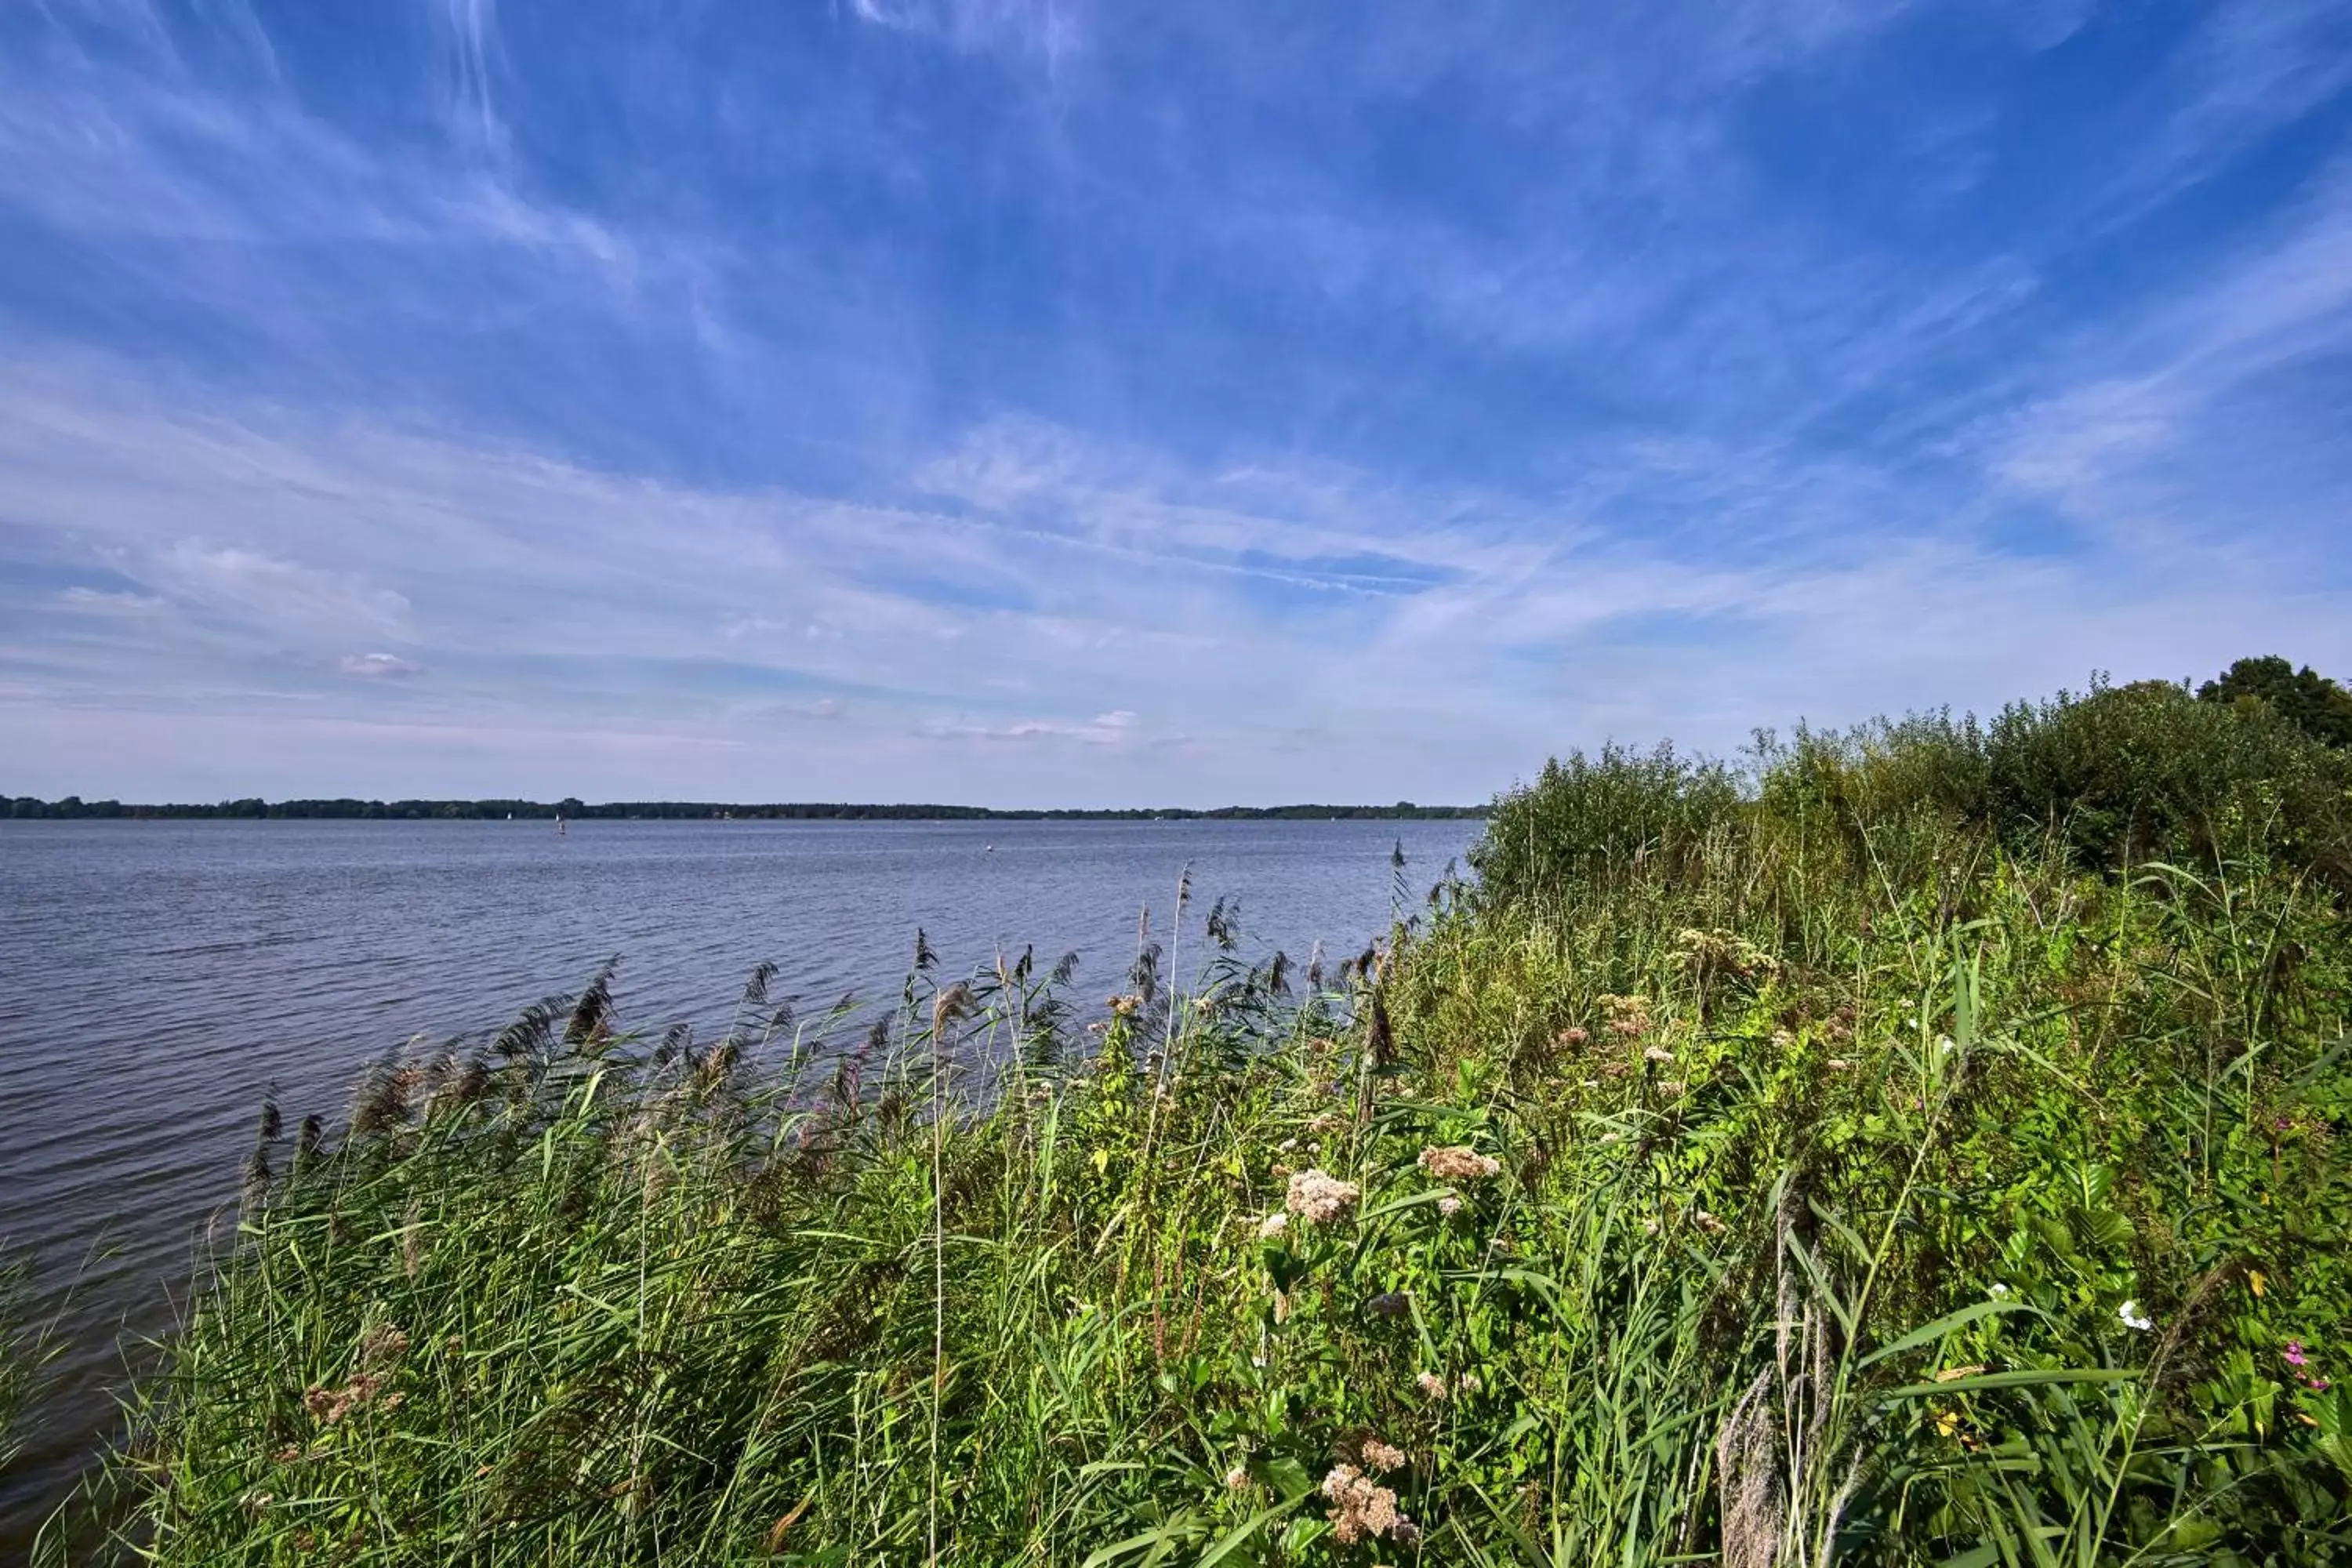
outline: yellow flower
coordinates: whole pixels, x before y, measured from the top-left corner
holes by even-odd
[[[2257,1300],[2265,1296],[2266,1285],[2266,1277],[2260,1269],[2249,1270],[2248,1284],[2252,1293]]]

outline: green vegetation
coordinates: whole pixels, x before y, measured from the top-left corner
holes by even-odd
[[[553,804],[514,799],[379,801],[347,798],[268,802],[255,797],[212,804],[142,805],[68,796],[54,802],[23,796],[0,798],[0,816],[26,819],[177,818],[429,820],[567,819],[666,819],[1033,821],[1433,819],[1483,817],[1485,806],[1300,805],[1261,807],[1178,808],[991,808],[927,804],[634,802],[587,804],[572,797]]]
[[[0,1473],[5,1473],[23,1448],[23,1424],[32,1404],[39,1372],[56,1349],[55,1342],[33,1321],[29,1265],[26,1260],[0,1254]]]
[[[2315,739],[2338,748],[2352,747],[2352,693],[2306,666],[2297,669],[2284,658],[2271,656],[2237,660],[2222,676],[2200,687],[2198,696],[2205,701],[2233,703],[2252,701],[2264,704]]]
[[[1937,717],[1762,745],[1744,773],[1661,753],[1569,758],[1498,804],[1476,869],[1333,976],[1242,965],[1226,913],[1185,903],[1094,1026],[1076,1028],[1066,971],[939,976],[922,949],[899,1005],[866,1030],[771,1007],[763,968],[723,1039],[635,1041],[614,1016],[609,976],[528,1015],[478,1055],[390,1059],[370,1075],[340,1141],[265,1117],[237,1244],[137,1408],[137,1437],[91,1501],[156,1563],[1547,1563],[2315,1564],[2352,1561],[2352,1190],[2347,808],[2352,763],[2271,709],[2143,685],[2011,709],[1986,727]]]

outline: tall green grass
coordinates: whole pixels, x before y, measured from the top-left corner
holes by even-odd
[[[941,976],[925,952],[887,1017],[794,1021],[758,974],[720,1040],[634,1038],[614,1010],[611,975],[529,1015],[484,1049],[383,1063],[338,1131],[264,1121],[236,1244],[136,1409],[136,1437],[89,1502],[121,1549],[157,1563],[2325,1563],[2352,1560],[2352,1404],[2336,1380],[2352,1352],[2349,936],[2321,764],[2300,751],[2200,785],[2192,769],[2092,767],[2063,734],[2035,795],[2018,742],[1936,720],[1769,749],[1746,775],[1661,755],[1572,760],[1500,804],[1474,888],[1450,884],[1336,977],[1242,965],[1225,913],[1188,904],[1102,1009],[1077,1007],[1066,970]],[[2135,712],[2096,720],[2178,745],[2273,743]],[[2032,723],[2085,725],[2069,702]]]
[[[0,1251],[0,1473],[5,1473],[21,1453],[24,1446],[24,1426],[33,1405],[41,1372],[57,1349],[55,1338],[36,1317],[32,1297],[30,1260]]]

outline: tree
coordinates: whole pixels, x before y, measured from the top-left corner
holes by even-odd
[[[2282,657],[2266,656],[2237,659],[2219,679],[2205,683],[2197,693],[2200,700],[2223,703],[2251,702],[2264,705],[2313,738],[2333,747],[2352,749],[2352,692],[2306,666],[2297,669]]]

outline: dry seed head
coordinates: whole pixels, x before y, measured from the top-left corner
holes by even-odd
[[[359,1367],[363,1372],[374,1372],[394,1365],[405,1354],[410,1342],[407,1334],[395,1325],[383,1324],[368,1330],[360,1339],[357,1352]]]
[[[1410,1520],[1397,1510],[1394,1491],[1378,1485],[1353,1465],[1339,1464],[1327,1474],[1320,1489],[1332,1507],[1327,1511],[1336,1539],[1345,1546],[1386,1534],[1406,1543],[1419,1535]]]
[[[1423,1149],[1418,1158],[1418,1164],[1424,1173],[1441,1181],[1458,1182],[1490,1178],[1499,1173],[1501,1167],[1499,1161],[1465,1146],[1434,1146]]]

